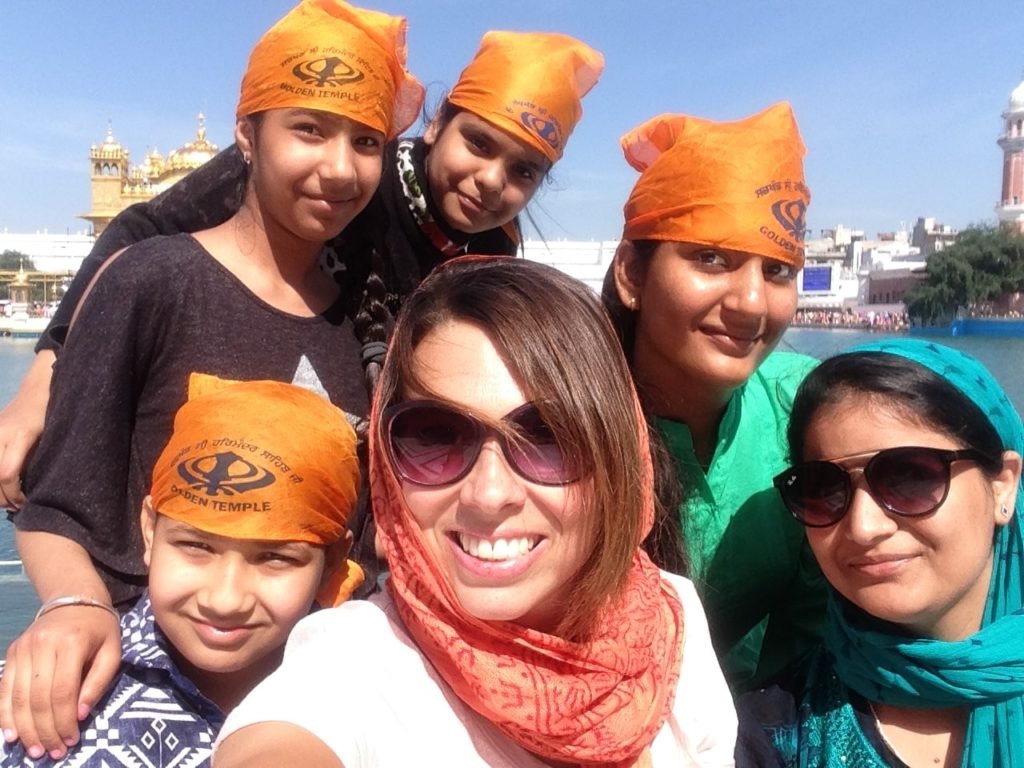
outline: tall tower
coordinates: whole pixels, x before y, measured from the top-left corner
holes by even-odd
[[[1011,93],[1007,110],[1002,115],[1004,122],[1004,132],[997,142],[1004,154],[1001,198],[995,209],[1000,222],[1017,227],[1020,231],[1024,231],[1024,80]]]
[[[98,236],[113,217],[125,207],[121,201],[122,191],[129,178],[129,153],[115,139],[109,126],[106,137],[102,145],[98,147],[93,145],[90,150],[91,176],[91,211],[79,217],[90,221],[94,228],[94,233]]]

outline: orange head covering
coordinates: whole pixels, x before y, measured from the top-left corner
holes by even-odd
[[[243,81],[236,116],[240,117],[275,108],[308,108],[344,116],[380,131],[390,138],[402,132],[415,120],[423,100],[423,87],[406,69],[405,18],[354,7],[340,0],[304,0],[263,35],[252,51]]]
[[[715,122],[683,115],[662,115],[651,119],[620,139],[627,161],[642,173],[625,206],[625,238],[631,240],[655,240],[687,242],[753,253],[802,267],[804,260],[805,216],[811,193],[805,184],[802,160],[805,150],[790,105],[781,102],[749,118],[733,122]]]
[[[371,415],[369,484],[378,536],[391,572],[386,586],[405,625],[419,649],[458,697],[519,745],[545,759],[564,764],[634,768],[667,719],[674,701],[682,655],[683,615],[679,598],[639,546],[654,524],[653,472],[645,418],[634,390],[634,411],[643,476],[642,524],[626,585],[603,612],[586,642],[573,642],[511,622],[483,621],[467,613],[427,544],[387,455],[382,430],[383,392],[378,388]],[[480,259],[493,261],[504,257],[471,255],[448,261],[434,274]],[[434,290],[430,277],[417,290]]]
[[[189,399],[176,413],[172,435],[153,468],[151,504],[158,513],[210,533],[237,539],[273,541],[299,541],[325,547],[341,539],[356,503],[360,477],[355,434],[344,413],[319,395],[292,385],[274,381],[231,382],[200,374],[191,374]],[[326,600],[332,605],[346,598],[363,580],[358,564],[350,563],[333,583],[337,591]]]
[[[448,102],[471,112],[541,152],[553,163],[561,157],[570,134],[582,115],[581,99],[596,83],[604,67],[603,56],[580,41],[561,34],[490,31],[483,36],[480,48],[448,96]]]

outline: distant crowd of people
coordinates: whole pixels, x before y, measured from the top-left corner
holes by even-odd
[[[837,328],[889,331],[902,331],[910,327],[911,323],[907,312],[877,312],[873,311],[863,312],[850,309],[842,310],[797,310],[792,325],[796,327]],[[965,313],[966,317],[1011,320],[1024,318],[1024,313],[1017,310],[998,310],[990,304],[977,304],[968,307]]]
[[[997,311],[992,305],[973,305],[969,307],[967,313],[968,317],[977,318],[1008,319],[1020,319],[1024,317],[1024,313],[1017,310]]]
[[[860,329],[894,331],[903,330],[909,327],[910,323],[907,312],[877,312],[873,311],[863,312],[847,309],[842,311],[826,310],[798,310],[793,321],[793,326],[841,328],[855,328]]]
[[[33,302],[27,311],[29,316],[35,318],[51,318],[56,310],[56,303],[51,303]],[[14,308],[14,304],[9,301],[0,302],[0,315],[8,317],[13,316]]]

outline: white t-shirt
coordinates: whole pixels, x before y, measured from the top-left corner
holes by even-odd
[[[217,741],[251,724],[272,721],[292,723],[313,733],[335,753],[346,768],[406,768],[410,766],[540,768],[546,764],[520,747],[459,699],[414,645],[387,594],[316,613],[300,621],[289,638],[282,665],[259,685],[230,714]],[[682,666],[671,715],[650,746],[653,766],[733,766],[737,724],[733,703],[712,647],[703,609],[690,580],[663,572],[663,578],[677,591],[683,607],[684,627]]]

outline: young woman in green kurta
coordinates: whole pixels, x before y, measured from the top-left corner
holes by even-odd
[[[605,283],[604,300],[615,322],[644,402],[673,456],[684,495],[679,514],[692,579],[698,586],[726,675],[735,689],[744,689],[771,677],[819,639],[824,613],[824,584],[798,526],[778,502],[770,480],[786,463],[785,433],[793,392],[816,361],[800,355],[773,352],[797,307],[797,274],[803,262],[804,216],[810,195],[803,181],[803,146],[789,105],[778,104],[746,120],[724,124],[681,115],[663,115],[640,126],[621,140],[628,161],[642,173],[625,207],[625,234]]]

